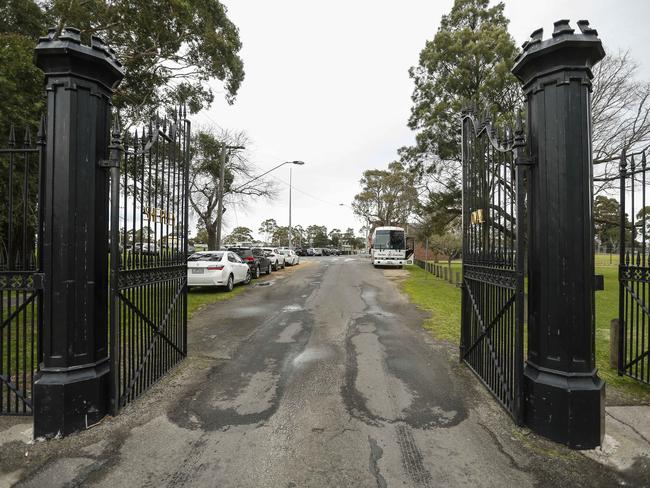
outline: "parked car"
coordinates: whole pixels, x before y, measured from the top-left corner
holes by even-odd
[[[259,278],[262,272],[268,275],[271,271],[271,261],[265,256],[263,252],[254,253],[252,248],[248,247],[229,247],[228,250],[236,253],[249,267],[253,278]]]
[[[276,271],[280,269],[284,269],[285,265],[285,257],[279,252],[278,248],[268,247],[264,247],[260,249],[264,250],[267,256],[271,261],[273,271]]]
[[[306,250],[303,248],[295,248],[294,251],[298,256],[306,256]]]
[[[140,243],[138,242],[133,245],[133,252],[142,254],[147,255],[155,255],[159,254],[159,250],[158,246],[154,243],[146,243],[148,242]]]
[[[322,255],[325,256],[329,256],[330,254],[330,250],[326,248],[321,248],[323,249],[320,249]]]
[[[305,251],[306,255],[309,256],[314,256],[314,249],[312,248],[307,248]]]
[[[290,249],[279,249],[280,253],[285,257],[285,261],[286,265],[293,266],[299,264],[300,260],[298,254],[292,250]]]
[[[323,250],[320,248],[314,248],[312,249],[313,253],[312,256],[323,256]]]
[[[188,288],[196,286],[216,286],[223,287],[228,291],[232,291],[235,284],[240,283],[248,284],[251,280],[252,274],[249,267],[238,255],[231,251],[206,251],[193,254],[188,258],[187,267],[187,282]]]
[[[258,248],[252,248],[252,252],[255,257],[259,259],[260,263],[260,269],[264,271],[266,274],[270,274],[272,270],[272,264],[271,260],[267,255],[266,251],[262,249]]]

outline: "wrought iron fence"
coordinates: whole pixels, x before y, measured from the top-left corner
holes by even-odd
[[[516,165],[518,152],[524,144],[523,131],[520,126],[516,131],[504,131],[499,135],[488,118],[480,124],[470,112],[465,112],[462,119],[463,179],[463,234],[461,358],[519,424],[523,421],[522,409],[524,296],[523,291],[523,224],[524,189],[521,168]]]
[[[113,401],[114,413],[145,391],[173,366],[185,357],[187,350],[187,273],[186,269],[188,218],[188,178],[190,123],[185,117],[185,110],[180,110],[169,119],[152,118],[148,126],[124,137],[121,151],[119,129],[115,127],[113,135],[111,182],[111,350]]]
[[[650,202],[646,201],[649,183],[646,150],[640,152],[627,155],[623,153],[620,162],[620,222],[619,303],[619,351],[618,368],[619,374],[629,376],[650,385],[650,256],[648,250],[650,243]]]
[[[41,328],[41,293],[40,256],[37,250],[41,228],[40,201],[43,148],[45,143],[44,123],[40,126],[35,144],[29,127],[25,129],[24,136],[18,141],[15,128],[11,127],[7,147],[0,150],[0,194],[3,198],[0,207],[0,414],[30,415],[32,411],[32,388],[39,361],[41,349],[39,341]]]

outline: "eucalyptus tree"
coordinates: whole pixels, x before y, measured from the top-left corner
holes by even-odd
[[[221,174],[221,151],[223,146],[246,146],[248,141],[244,132],[237,132],[201,130],[194,134],[191,147],[191,158],[189,180],[190,187],[189,200],[194,215],[198,218],[199,226],[206,230],[208,249],[217,249],[217,230],[219,223],[217,212],[220,198],[219,185]],[[276,193],[275,187],[266,179],[261,178],[250,184],[245,183],[254,178],[257,170],[249,159],[246,150],[227,152],[225,162],[223,188],[226,207],[246,206],[254,198],[273,198]]]

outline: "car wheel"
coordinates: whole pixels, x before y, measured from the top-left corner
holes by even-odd
[[[272,268],[272,266],[270,262],[269,263],[267,267],[266,272],[267,275],[271,274]]]
[[[256,278],[256,279],[260,277],[261,273],[259,265],[258,265],[255,270],[255,274],[254,278]]]
[[[233,290],[234,286],[234,282],[233,275],[229,275],[227,283],[225,287],[225,288],[227,292],[231,292]]]
[[[283,261],[282,268],[283,269],[285,269],[286,265],[286,260],[284,263]]]
[[[250,283],[252,279],[252,275],[250,269],[247,272],[246,277],[243,283],[246,285]]]

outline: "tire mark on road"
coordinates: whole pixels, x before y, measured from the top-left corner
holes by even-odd
[[[431,475],[423,464],[423,457],[417,445],[410,429],[407,425],[401,424],[396,426],[397,440],[400,450],[403,467],[411,480],[415,483],[417,487],[428,488],[432,487],[431,483],[432,479]]]

